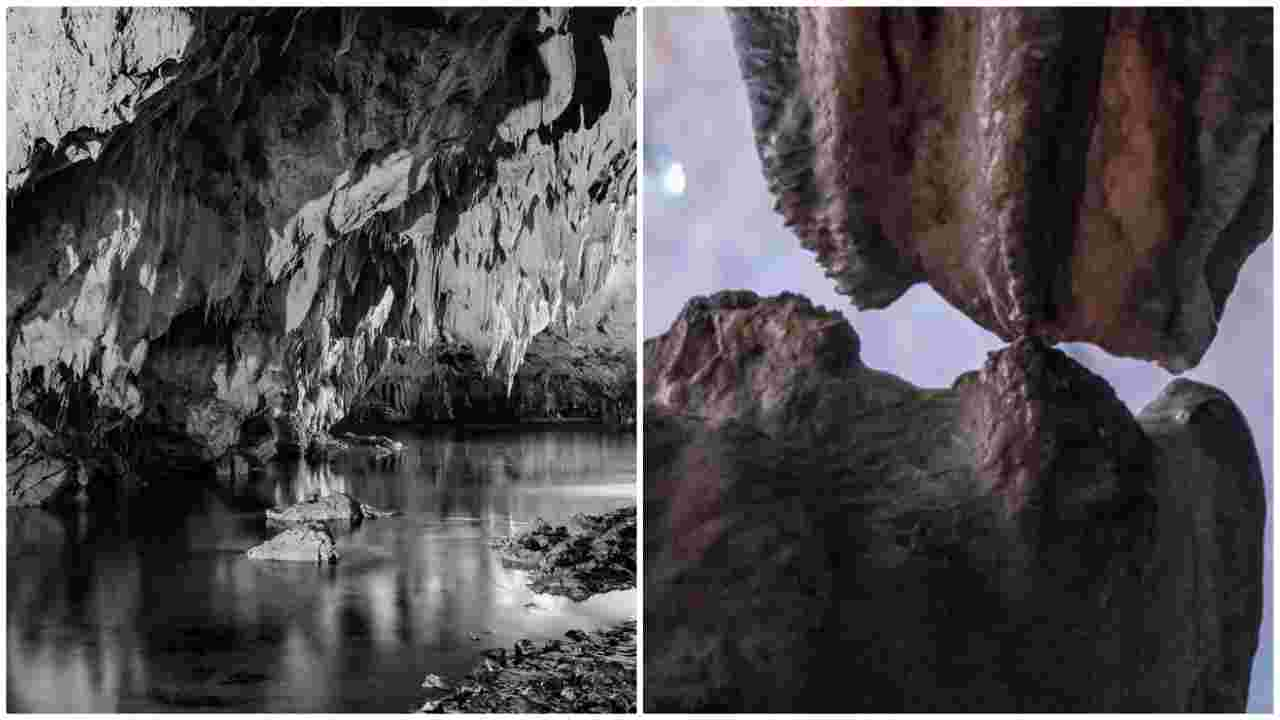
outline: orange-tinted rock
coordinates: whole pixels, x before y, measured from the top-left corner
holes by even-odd
[[[1055,340],[1093,342],[1115,354],[1152,359],[1177,372],[1195,365],[1208,347],[1241,263],[1271,232],[1271,10],[975,8],[920,9],[806,8],[733,11],[733,23],[765,173],[783,216],[840,287],[860,307],[884,307],[917,281],[928,282],[949,302],[1007,341],[1032,334]]]

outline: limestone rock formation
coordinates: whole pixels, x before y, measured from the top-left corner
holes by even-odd
[[[138,105],[168,84],[195,29],[190,14],[173,7],[66,7],[62,8],[11,8],[7,9],[8,43],[7,53],[8,89],[7,188],[14,189],[78,161],[96,158],[114,130],[133,119]]]
[[[566,596],[575,601],[582,601],[596,594],[636,587],[636,546],[637,540],[636,507],[629,506],[599,515],[578,514],[571,519],[572,533],[566,526],[553,526],[541,520],[527,531],[495,541],[493,545],[505,565],[529,570],[532,575],[530,586],[535,592]]]
[[[481,383],[491,376],[510,394],[533,339],[550,330],[573,348],[557,363],[634,353],[635,13],[617,8],[552,10],[235,8],[100,10],[10,9],[8,322],[9,412],[28,412],[56,434],[90,433],[137,468],[151,462],[250,467],[278,454],[302,453],[378,384],[393,352],[431,356],[436,347],[468,347]],[[37,60],[14,61],[26,48],[52,48]]]
[[[508,394],[504,379],[483,374],[483,360],[469,346],[454,346],[442,343],[424,353],[410,345],[397,345],[375,384],[351,412],[356,419],[387,421],[417,421],[506,422],[517,420],[552,420],[585,419],[625,424],[634,423],[635,401],[636,353],[621,342],[589,345],[571,342],[558,333],[549,330],[533,338]]]
[[[6,471],[8,482],[8,504],[12,506],[38,506],[71,489],[82,472],[75,457],[61,439],[25,412],[10,417],[6,427],[7,442]]]
[[[93,428],[87,431],[73,430],[55,431],[28,412],[16,411],[9,414],[6,425],[7,446],[6,469],[8,484],[8,504],[12,506],[36,506],[65,500],[83,502],[89,501],[89,491],[97,480],[110,478],[112,488],[135,490],[145,485],[118,450],[104,444],[101,439],[112,432],[110,428]],[[174,469],[181,470],[183,465],[177,462]]]
[[[962,375],[951,388],[928,390],[861,365],[858,336],[843,318],[792,294],[763,299],[744,291],[691,300],[670,331],[645,344],[645,708],[651,710],[790,711],[1243,711],[1262,612],[1264,489],[1257,452],[1244,418],[1229,398],[1209,386],[1177,379],[1135,419],[1103,380],[1040,340],[1024,339],[991,355],[984,368]]]
[[[249,549],[246,554],[249,559],[295,562],[308,562],[323,565],[336,563],[339,559],[332,534],[323,523],[312,523],[307,525],[289,528],[263,543]]]
[[[360,503],[346,493],[334,492],[324,496],[283,508],[268,508],[265,513],[268,524],[285,525],[307,524],[313,522],[334,521],[359,522],[362,517]]]
[[[373,508],[346,493],[337,491],[283,508],[269,508],[264,512],[268,525],[285,526],[308,525],[313,523],[336,522],[356,524],[365,519],[373,519],[390,516],[394,513]]]
[[[487,714],[578,713],[636,714],[636,626],[634,621],[627,621],[614,627],[589,633],[571,629],[561,638],[545,641],[538,645],[527,639],[516,641],[509,653],[504,647],[486,651],[484,659],[454,687],[441,682],[438,676],[427,676],[435,693],[418,710],[425,713],[483,713]]]
[[[792,8],[729,11],[751,107],[758,150],[778,209],[844,293],[860,308],[885,307],[916,282],[926,281],[950,303],[1006,341],[1028,336],[1094,343],[1114,354],[1152,359],[1176,373],[1196,365],[1209,346],[1243,261],[1272,231],[1272,9]]]
[[[339,432],[334,435],[334,439],[343,443],[350,447],[363,448],[380,455],[394,454],[401,452],[405,449],[404,443],[382,435],[365,435],[349,432]]]

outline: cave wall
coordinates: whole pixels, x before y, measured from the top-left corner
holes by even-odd
[[[509,389],[505,378],[484,374],[484,360],[469,346],[440,343],[425,353],[411,344],[397,345],[376,381],[351,411],[349,418],[359,422],[504,423],[527,421],[590,421],[623,426],[634,425],[636,415],[635,394],[636,359],[632,352],[616,352],[601,346],[586,352],[552,330],[535,336]]]
[[[20,47],[53,47],[46,61],[11,66],[9,175],[8,342],[10,416],[21,412],[62,438],[79,436],[136,466],[184,457],[211,463],[237,453],[260,458],[300,449],[346,415],[377,379],[396,347],[427,353],[438,343],[466,345],[482,358],[481,375],[497,375],[510,391],[532,339],[551,327],[582,352],[626,352],[634,343],[635,15],[622,10],[318,9],[160,9],[141,11],[10,9]],[[19,88],[37,88],[30,102],[13,102]]]

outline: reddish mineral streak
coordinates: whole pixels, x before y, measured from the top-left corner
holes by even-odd
[[[651,710],[1120,710],[1239,711],[1245,707],[1261,617],[1264,484],[1248,425],[1228,397],[1208,386],[1176,380],[1136,418],[1107,383],[1051,344],[1079,339],[1183,371],[1206,351],[1240,265],[1270,231],[1270,92],[1250,71],[1270,51],[1269,12],[1142,10],[804,8],[730,13],[765,175],[786,220],[855,305],[883,308],[920,280],[1010,343],[948,389],[925,390],[860,365],[858,338],[841,317],[792,294],[770,299],[739,291],[692,299],[669,332],[645,343],[646,451],[646,709]]]
[[[1228,397],[1208,386],[1177,379],[1136,418],[1102,379],[1038,338],[1023,338],[990,355],[983,367],[942,390],[925,390],[860,364],[858,338],[843,318],[792,294],[763,299],[747,291],[692,299],[670,330],[645,343],[646,708],[650,711],[738,710],[743,711],[1239,711],[1245,707],[1261,615],[1265,487],[1248,425]]]
[[[961,391],[965,429],[974,437],[977,450],[976,465],[992,493],[1002,496],[1010,513],[1018,513],[1025,507],[1035,479],[1043,474],[1042,440],[1044,407],[1035,387],[1041,376],[1043,365],[1032,340],[1022,340],[1006,349],[991,355],[979,374],[977,382],[965,385]]]
[[[838,284],[861,307],[884,307],[915,281],[927,281],[949,302],[1007,341],[1034,334],[1050,341],[1089,341],[1115,354],[1153,359],[1175,372],[1196,365],[1212,340],[1221,303],[1210,302],[1207,277],[1222,272],[1210,262],[1213,247],[1240,246],[1217,261],[1242,262],[1270,228],[1227,228],[1254,184],[1270,182],[1269,153],[1270,101],[1254,56],[1271,45],[1265,31],[1248,31],[1249,16],[1187,15],[1133,8],[1111,10],[803,8],[797,11],[796,70],[799,100],[812,112],[809,126],[757,129],[763,152],[788,132],[787,146],[809,146],[808,160],[766,162],[766,173],[806,176],[809,184],[771,181],[781,213]]]

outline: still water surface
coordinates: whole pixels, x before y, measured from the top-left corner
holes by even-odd
[[[489,539],[521,529],[538,517],[560,523],[576,512],[601,512],[635,502],[635,435],[576,427],[472,431],[392,431],[408,448],[397,458],[351,457],[322,466],[283,464],[232,489],[168,493],[163,501],[99,516],[10,509],[8,519],[7,707],[9,711],[126,712],[223,710],[241,712],[404,712],[421,704],[421,679],[429,672],[456,679],[473,667],[483,649],[560,636],[568,629],[602,627],[636,616],[635,590],[605,594],[581,603],[530,593],[525,572],[503,568],[488,546]],[[271,535],[254,505],[298,502],[316,491],[343,490],[376,507],[403,510],[404,516],[370,521],[336,538],[342,559],[335,568],[247,560],[243,552]],[[158,477],[176,488],[191,479]]]

